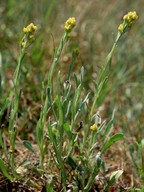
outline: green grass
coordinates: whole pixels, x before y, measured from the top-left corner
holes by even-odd
[[[142,31],[140,27],[141,19],[141,10],[138,11],[138,7],[133,1],[129,10],[134,9],[138,12],[139,18],[131,30],[127,30],[127,23],[124,22],[125,30],[117,33],[117,27],[121,22],[118,15],[122,16],[127,13],[122,11],[125,4],[124,2],[116,3],[116,7],[119,14],[117,14],[106,1],[97,5],[100,10],[97,14],[97,19],[95,19],[95,13],[91,14],[87,17],[87,12],[93,10],[93,6],[90,2],[83,10],[82,8],[86,3],[81,0],[78,4],[75,0],[68,5],[62,1],[44,1],[38,6],[26,1],[22,3],[15,3],[9,0],[7,3],[1,2],[1,10],[6,13],[3,19],[2,32],[1,34],[3,43],[0,47],[1,56],[0,75],[0,92],[1,96],[0,105],[0,120],[1,124],[0,137],[0,147],[1,145],[0,158],[1,180],[0,189],[9,191],[12,187],[16,189],[22,185],[21,190],[26,189],[30,191],[67,191],[69,190],[86,192],[95,190],[106,191],[110,190],[119,191],[142,191],[144,172],[143,139],[143,107],[142,98],[143,92],[142,85],[143,81],[142,64],[142,52],[139,43],[141,38]],[[36,34],[32,33],[31,35],[35,35],[35,42],[31,46],[29,33],[23,35],[22,30],[23,26],[21,21],[17,20],[19,16],[26,25],[32,21],[36,24],[38,28]],[[77,22],[76,28],[68,31],[64,28],[64,23],[67,18],[76,15]],[[101,14],[105,14],[107,19],[100,20]],[[26,47],[17,45],[27,41]],[[104,50],[111,50],[106,58]],[[69,9],[60,15],[60,8],[62,10]],[[107,6],[107,10],[103,12],[103,5]],[[80,18],[78,15],[80,9],[81,11]],[[113,30],[115,35],[110,35]],[[102,24],[105,20],[107,24]],[[15,12],[18,7],[19,11]]]

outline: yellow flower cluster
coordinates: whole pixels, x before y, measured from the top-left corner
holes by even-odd
[[[26,33],[33,33],[37,30],[37,26],[36,26],[32,23],[31,22],[28,26],[23,28],[23,32]]]
[[[64,25],[65,32],[66,30],[69,34],[75,26],[76,24],[76,19],[73,17],[72,17],[70,18],[65,22],[65,27]]]
[[[133,11],[129,12],[125,15],[124,15],[123,19],[123,23],[118,26],[118,31],[122,32],[120,33],[124,32],[124,31],[128,26],[128,28],[132,27],[132,26],[138,18],[138,16],[136,12],[135,11],[131,12]]]
[[[123,17],[124,21],[129,25],[127,26],[132,26],[134,23],[136,19],[137,21],[138,17],[138,16],[136,12],[134,11],[132,12],[128,12],[128,14],[127,14]]]
[[[95,131],[96,132],[98,128],[99,127],[95,124],[94,123],[91,127],[90,125],[90,130],[93,131]]]
[[[21,47],[24,48],[25,48],[31,44],[35,39],[34,34],[37,29],[37,26],[36,26],[32,23],[31,22],[28,26],[23,28],[23,31],[25,35],[24,36],[21,43]]]

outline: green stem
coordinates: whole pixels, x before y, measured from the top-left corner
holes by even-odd
[[[39,133],[38,129],[41,129],[41,137],[39,142],[38,142],[40,150],[41,157],[41,161],[40,163],[42,170],[44,167],[43,168],[44,152],[44,146],[43,148],[44,142],[44,124],[45,124],[48,112],[49,101],[48,94],[46,91],[46,96],[42,111],[41,112],[40,118],[38,123],[37,126],[37,133]],[[57,67],[60,56],[64,46],[68,39],[67,37],[67,33],[65,31],[60,42],[59,46],[56,51],[54,57],[50,70],[47,83],[47,89],[50,89],[52,92],[52,80],[55,68]]]
[[[14,78],[13,83],[14,81],[14,86],[16,87],[18,83],[18,80],[20,72],[23,59],[25,55],[25,49],[22,49],[20,55],[18,62],[18,64],[16,70],[14,74]]]
[[[117,45],[119,40],[120,40],[122,34],[119,32],[118,33],[116,39],[112,47],[110,52],[109,53],[106,58],[105,64],[104,65],[100,71],[100,73],[97,80],[98,86],[100,84],[103,79],[106,75],[106,73],[109,66],[110,69],[111,65],[112,57],[115,49]]]
[[[91,125],[92,118],[94,111],[97,101],[100,96],[102,89],[103,91],[103,86],[105,85],[108,78],[107,71],[109,66],[110,69],[111,65],[112,57],[115,49],[122,35],[122,33],[118,32],[116,39],[112,47],[110,52],[109,53],[106,58],[106,61],[104,65],[101,69],[99,74],[97,78],[97,84],[98,88],[97,91],[94,96],[94,101],[91,108],[89,118],[88,125],[88,129],[86,129],[84,137],[84,144],[85,146],[85,142],[86,142],[89,131],[90,123]]]
[[[98,87],[98,91],[95,95],[94,97],[95,97],[92,107],[90,114],[90,120],[91,120],[94,109],[96,105],[97,100],[99,97],[99,96],[101,93],[103,86],[104,86],[107,79],[107,73],[108,67],[111,67],[111,63],[113,54],[119,40],[121,36],[121,34],[122,33],[118,32],[116,39],[109,54],[107,55],[105,64],[102,68],[98,77],[97,83]]]
[[[19,76],[21,69],[22,62],[25,54],[25,49],[22,49],[20,55],[18,62],[18,64],[15,71],[13,81],[14,85],[13,89],[13,93],[14,97],[12,103],[11,111],[10,115],[9,128],[9,132],[10,146],[12,151],[11,158],[11,165],[13,171],[14,169],[14,158],[15,146],[16,132],[17,132],[14,127],[14,121],[16,117],[18,110],[19,100],[19,96],[17,87],[19,82]]]
[[[53,75],[55,69],[58,63],[59,59],[60,56],[65,43],[67,42],[68,38],[67,39],[67,34],[65,31],[62,37],[61,41],[58,48],[57,49],[55,53],[52,65],[50,69],[49,75],[48,78],[48,87],[51,87]]]

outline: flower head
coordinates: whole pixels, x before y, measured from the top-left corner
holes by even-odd
[[[66,32],[70,33],[75,26],[76,24],[76,19],[73,17],[69,18],[65,23],[65,24],[64,28]]]
[[[139,19],[138,18],[138,16],[136,12],[135,11],[131,12],[133,11],[129,12],[125,15],[124,15],[123,19],[128,25],[130,27],[134,24],[135,20]]]
[[[37,26],[36,26],[32,23],[31,22],[28,26],[23,28],[23,32],[26,33],[33,33],[37,30]]]
[[[23,28],[24,35],[22,40],[21,43],[21,48],[25,49],[27,47],[33,42],[34,42],[35,38],[34,36],[36,29],[37,31],[37,26],[36,26],[32,23],[31,22],[28,26]]]
[[[133,25],[138,18],[138,16],[136,12],[134,10],[133,12],[131,11],[129,12],[125,15],[124,15],[123,19],[123,23],[118,26],[118,30],[121,34],[124,33],[133,26]]]
[[[90,130],[93,131],[95,131],[96,132],[98,128],[99,127],[95,124],[94,123],[91,127],[90,125]]]

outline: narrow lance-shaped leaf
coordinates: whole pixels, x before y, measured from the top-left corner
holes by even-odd
[[[114,143],[119,140],[123,138],[124,135],[122,133],[118,133],[114,135],[103,145],[103,146],[101,150],[101,153],[103,153]]]
[[[56,121],[57,121],[57,117],[54,109],[53,106],[50,94],[51,92],[51,91],[50,87],[47,87],[47,92],[48,100],[50,107],[51,110],[54,116],[55,120]]]
[[[2,115],[8,106],[9,102],[9,99],[5,99],[4,103],[0,110],[0,119]]]
[[[64,127],[64,129],[68,136],[71,141],[72,135],[72,134],[69,124],[67,122],[63,125]]]
[[[0,168],[6,178],[8,178],[11,182],[13,179],[8,173],[5,165],[2,159],[0,157]]]
[[[76,112],[76,111],[79,99],[81,92],[81,87],[82,89],[81,85],[81,83],[77,88],[75,92],[75,94],[73,100],[72,113],[72,118],[73,120]]]
[[[84,192],[86,192],[90,191],[92,185],[95,179],[95,178],[98,174],[100,170],[101,164],[102,166],[102,161],[99,155],[97,156],[96,157],[96,161],[97,163],[93,171],[93,172],[90,177],[87,184],[84,189]]]
[[[23,141],[23,145],[30,151],[34,153],[36,153],[35,149],[33,147],[29,141]]]
[[[113,128],[113,119],[111,119],[108,123],[103,134],[101,138],[102,141],[103,139],[104,141],[105,137],[107,137]]]

